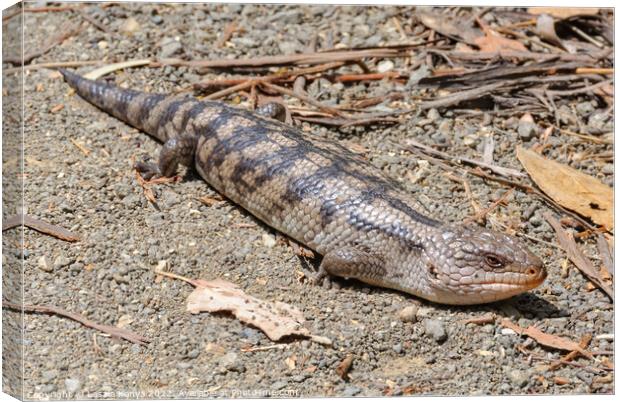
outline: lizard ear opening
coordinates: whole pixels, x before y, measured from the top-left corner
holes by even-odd
[[[438,272],[436,267],[432,263],[428,263],[428,269],[429,273],[432,278],[432,279],[436,280],[440,279],[438,277]]]

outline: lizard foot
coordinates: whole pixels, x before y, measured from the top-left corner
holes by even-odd
[[[153,178],[160,177],[161,173],[159,168],[157,164],[147,161],[150,160],[146,157],[141,161],[134,163],[134,168],[140,175],[144,180],[148,181]]]

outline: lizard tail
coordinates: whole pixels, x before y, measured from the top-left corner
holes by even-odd
[[[156,129],[154,130],[148,122],[149,112],[153,107],[163,100],[166,96],[159,94],[149,94],[142,92],[118,87],[104,82],[87,79],[77,74],[65,69],[57,70],[63,75],[64,79],[71,87],[75,89],[78,95],[90,103],[121,120],[162,140]]]

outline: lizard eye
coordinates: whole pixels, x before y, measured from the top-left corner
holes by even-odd
[[[500,268],[504,266],[503,262],[496,256],[491,254],[487,254],[485,257],[485,263],[489,266],[493,268]]]

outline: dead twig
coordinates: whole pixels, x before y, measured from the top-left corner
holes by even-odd
[[[49,62],[45,63],[33,64],[23,66],[7,68],[3,72],[8,74],[9,73],[19,72],[29,70],[33,70],[45,68],[56,69],[54,68],[73,67],[80,67],[84,66],[95,65],[103,63],[103,61],[99,60],[92,61],[77,61],[55,62]]]
[[[288,55],[269,56],[252,58],[236,59],[196,60],[189,61],[178,59],[164,59],[158,60],[158,63],[165,65],[184,66],[199,68],[229,68],[252,67],[280,66],[289,65],[311,65],[322,64],[330,62],[351,62],[358,61],[365,58],[384,58],[405,57],[409,56],[409,50],[426,45],[426,43],[417,44],[403,45],[391,47],[378,47],[374,48],[330,51],[317,52]]]
[[[82,18],[104,33],[111,33],[111,30],[106,26],[95,19],[89,15],[86,11],[80,9],[76,9]]]
[[[485,219],[486,215],[490,213],[494,209],[498,206],[503,203],[511,196],[514,191],[514,188],[511,188],[503,194],[500,198],[489,205],[489,206],[472,217],[466,218],[464,223],[469,223],[477,221],[482,221]]]
[[[560,222],[549,213],[545,213],[544,217],[554,229],[559,243],[568,255],[568,257],[575,265],[589,280],[606,293],[611,300],[614,301],[613,289],[607,284],[603,280],[600,274],[592,264],[590,260],[587,259],[579,249],[574,239],[565,232]]]
[[[597,236],[597,246],[603,265],[606,269],[610,277],[613,277],[614,273],[613,254],[612,250],[611,250],[610,246],[602,234],[599,233]]]
[[[236,21],[232,21],[232,22],[226,25],[222,34],[220,38],[216,41],[215,46],[215,47],[220,48],[224,46],[224,45],[232,36],[238,29],[238,27]]]
[[[497,82],[466,90],[457,92],[452,94],[435,100],[422,102],[417,106],[422,110],[433,108],[438,108],[450,106],[458,104],[462,102],[481,98],[506,85],[504,82]]]
[[[495,173],[505,177],[516,177],[521,178],[526,177],[526,175],[517,170],[500,166],[489,164],[485,162],[473,159],[461,157],[455,157],[443,152],[430,147],[413,139],[408,139],[405,146],[397,144],[395,145],[406,150],[410,150],[410,147],[414,147],[420,149],[426,153],[454,163],[461,163],[482,167],[490,170]]]
[[[343,117],[343,112],[335,108],[326,105],[307,95],[298,93],[283,87],[263,81],[259,84],[265,87],[281,94],[286,95],[297,98],[305,102],[318,108],[323,111],[339,116]]]
[[[89,327],[108,334],[111,336],[124,339],[130,342],[143,346],[150,342],[147,338],[127,330],[115,327],[96,323],[78,314],[70,312],[58,307],[41,305],[26,305],[14,303],[4,300],[3,299],[2,306],[8,308],[20,311],[53,314],[59,315],[76,321],[87,327]]]
[[[2,231],[4,231],[19,226],[23,225],[42,233],[50,235],[65,241],[74,242],[80,240],[80,237],[72,232],[59,226],[48,223],[28,215],[14,215],[3,221]]]

